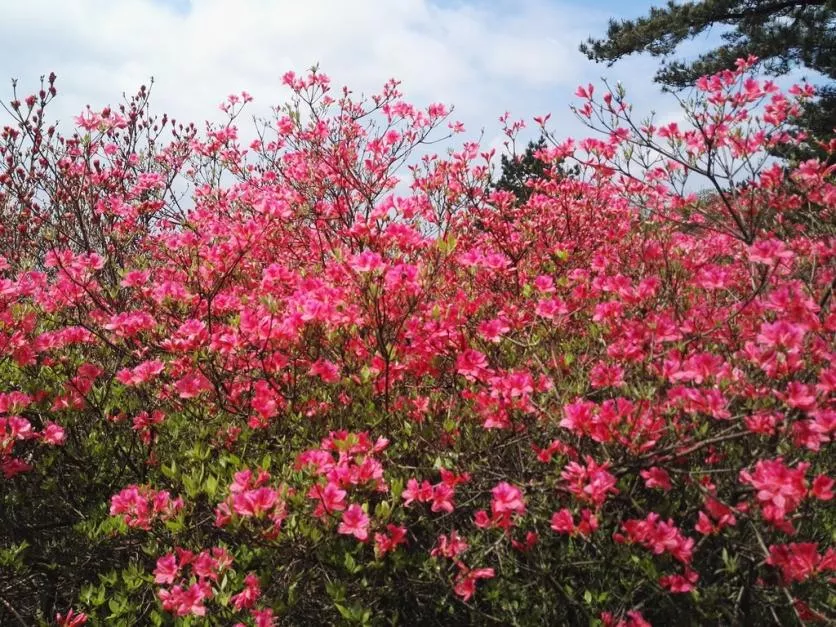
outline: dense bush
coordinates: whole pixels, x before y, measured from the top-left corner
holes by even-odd
[[[545,164],[577,164],[576,176],[547,167],[524,202],[492,185],[494,156],[470,142],[442,156],[420,156],[423,146],[462,129],[441,104],[420,109],[403,102],[394,81],[367,101],[332,91],[325,75],[285,76],[295,99],[257,127],[258,140],[243,148],[235,124],[249,98],[245,93],[224,104],[230,123],[201,130],[150,115],[146,89],[121,107],[83,113],[68,137],[45,125],[45,109],[56,93],[51,76],[39,94],[11,103],[0,147],[0,456],[0,614],[3,624],[390,624],[783,624],[834,620],[833,432],[836,427],[833,289],[836,273],[834,169],[813,160],[788,168],[766,156],[777,145],[807,141],[791,129],[811,92],[798,88],[785,93],[746,74],[750,64],[700,81],[679,125],[636,121],[620,86],[595,99],[592,86],[579,89],[578,115],[597,131],[596,139],[551,143],[538,152]],[[509,138],[522,127],[504,117]]]

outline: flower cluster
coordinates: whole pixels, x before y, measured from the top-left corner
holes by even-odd
[[[202,551],[197,555],[183,548],[158,558],[154,572],[154,582],[162,586],[158,592],[164,610],[180,616],[205,616],[206,612],[205,602],[212,599],[214,595],[212,584],[232,565],[232,557],[223,547],[215,547],[210,550]]]
[[[433,557],[441,557],[451,559],[457,570],[454,578],[453,587],[454,592],[464,601],[468,601],[475,593],[476,583],[479,579],[488,579],[496,576],[493,568],[483,568],[471,569],[458,557],[467,550],[469,546],[459,535],[456,530],[452,530],[449,535],[440,535],[435,546],[429,554]]]
[[[513,526],[516,517],[524,515],[526,510],[525,498],[519,488],[506,482],[500,482],[492,489],[491,512],[490,516],[483,510],[478,510],[474,516],[474,522],[479,528],[496,527],[508,530]]]
[[[450,513],[454,511],[456,487],[461,484],[466,483],[470,480],[470,475],[466,473],[460,474],[441,468],[441,480],[433,485],[428,480],[424,480],[419,484],[415,478],[408,479],[406,487],[401,494],[405,506],[410,506],[413,502],[426,503],[431,503],[430,510],[434,512],[443,512]]]
[[[598,528],[599,524],[598,519],[591,510],[585,508],[581,511],[580,520],[576,525],[571,510],[564,508],[552,514],[551,521],[551,529],[558,533],[587,538],[593,534]]]
[[[740,481],[748,484],[757,490],[756,497],[758,505],[765,520],[788,533],[794,533],[794,527],[786,517],[797,509],[804,499],[811,495],[821,500],[830,500],[833,496],[832,490],[833,480],[821,475],[814,480],[812,490],[808,490],[806,474],[810,464],[802,462],[791,468],[780,457],[772,460],[761,460],[755,466],[754,473],[744,469],[740,473]]]
[[[687,565],[691,563],[695,543],[693,539],[685,537],[672,520],[663,521],[658,514],[650,512],[645,519],[631,519],[624,522],[621,527],[623,534],[619,533],[614,535],[614,539],[618,542],[638,543],[658,555],[665,553],[669,554],[675,559],[683,564]]]
[[[616,478],[608,470],[610,466],[608,463],[598,464],[592,457],[585,457],[586,466],[582,465],[577,462],[569,462],[560,475],[564,481],[569,492],[582,501],[591,503],[597,508],[601,507],[609,496],[619,492],[616,486]]]
[[[265,538],[272,539],[276,538],[281,531],[282,524],[287,515],[287,508],[280,491],[269,486],[270,474],[262,469],[255,473],[248,469],[235,473],[233,482],[229,487],[229,495],[226,500],[217,505],[215,509],[215,526],[224,527],[233,521],[240,522],[251,519],[262,520],[266,522],[263,532]]]
[[[129,527],[148,530],[155,521],[166,521],[175,517],[183,510],[184,504],[182,497],[173,498],[168,491],[156,490],[148,486],[130,485],[111,497],[110,516],[120,516]]]
[[[836,552],[833,548],[829,548],[824,555],[820,554],[817,545],[813,543],[792,543],[787,545],[773,545],[769,547],[769,556],[765,562],[779,569],[785,582],[802,582],[820,573],[836,570]]]
[[[20,458],[13,455],[15,443],[30,440],[36,440],[52,446],[63,445],[66,439],[66,432],[59,424],[50,421],[46,422],[40,432],[35,429],[27,418],[15,414],[22,411],[34,401],[29,395],[20,392],[0,393],[0,469],[7,480],[20,473],[31,470],[30,464]]]

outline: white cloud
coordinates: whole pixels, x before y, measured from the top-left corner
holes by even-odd
[[[582,132],[567,108],[576,84],[596,80],[603,74],[626,79],[639,104],[658,99],[658,89],[650,83],[653,60],[629,60],[611,69],[594,65],[577,51],[577,44],[589,34],[605,31],[607,14],[592,12],[583,2],[536,0],[505,2],[405,0],[193,0],[185,12],[183,0],[29,0],[25,2],[4,2],[4,17],[0,25],[0,78],[19,77],[24,94],[36,89],[38,76],[53,70],[58,74],[59,97],[51,115],[67,121],[89,103],[93,108],[118,102],[123,92],[132,93],[153,75],[152,108],[183,120],[219,119],[217,105],[227,94],[247,90],[257,98],[252,112],[264,114],[287,98],[279,78],[288,68],[301,72],[317,61],[337,86],[346,84],[356,92],[375,92],[390,76],[402,80],[406,96],[420,105],[438,100],[453,105],[473,136],[487,126],[486,143],[497,143],[497,117],[506,110],[524,118],[553,111],[552,121],[561,134]]]

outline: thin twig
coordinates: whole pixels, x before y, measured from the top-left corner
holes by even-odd
[[[20,625],[22,625],[25,627],[29,627],[23,618],[8,601],[4,598],[0,596],[0,601],[16,619]]]

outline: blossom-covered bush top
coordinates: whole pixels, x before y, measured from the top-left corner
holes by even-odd
[[[579,88],[577,114],[597,133],[582,141],[556,141],[545,116],[535,120],[552,142],[537,155],[548,167],[523,201],[493,186],[494,156],[468,141],[442,155],[426,155],[425,145],[463,130],[445,106],[414,107],[403,100],[394,81],[366,101],[332,88],[323,73],[283,77],[295,98],[256,127],[256,141],[242,146],[235,124],[250,96],[233,96],[222,106],[229,123],[199,128],[150,114],[147,89],[117,108],[83,112],[69,136],[45,124],[45,109],[56,93],[52,75],[39,94],[12,103],[0,143],[0,537],[0,615],[4,624],[428,624],[786,624],[835,620],[834,484],[836,215],[834,166],[814,161],[788,165],[769,156],[783,145],[809,141],[791,125],[813,93],[807,86],[783,92],[749,74],[749,59],[736,70],[701,79],[678,124],[636,120],[620,85],[597,99],[593,86]],[[523,124],[502,118],[510,147]],[[564,175],[557,164],[577,163],[577,174]]]

